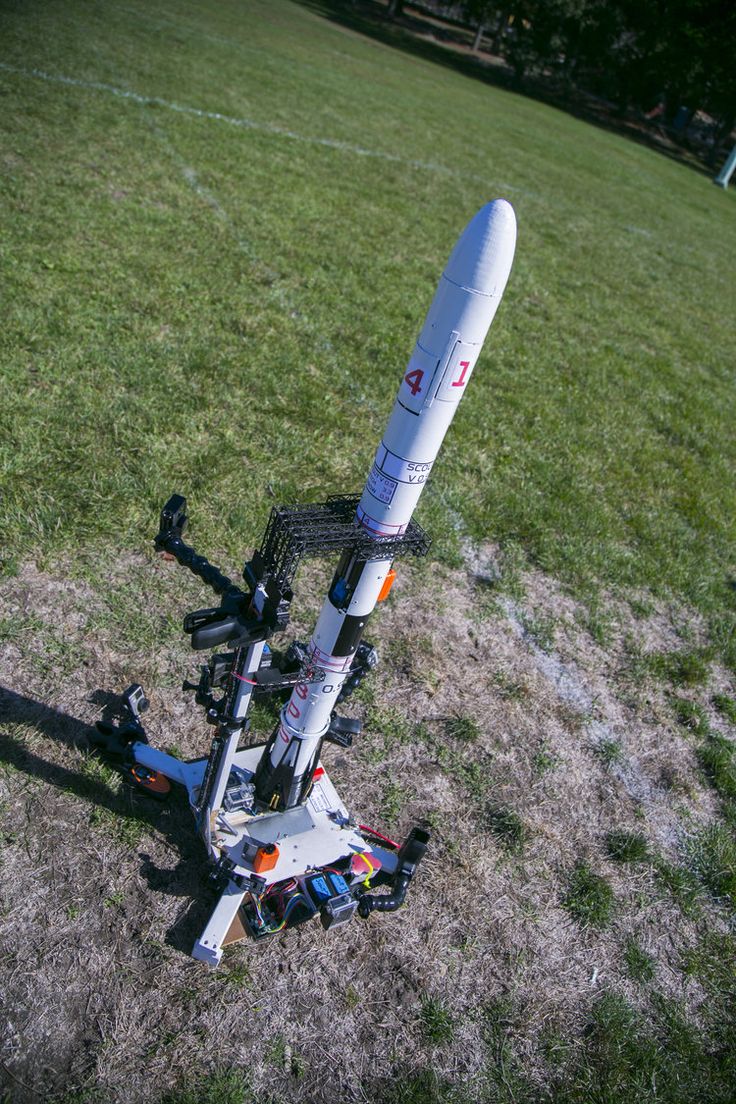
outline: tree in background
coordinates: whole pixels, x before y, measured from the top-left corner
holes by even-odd
[[[736,51],[736,3],[723,4],[721,0],[453,0],[422,0],[422,4],[452,19],[462,18],[475,29],[473,51],[481,51],[485,34],[490,53],[504,57],[519,83],[532,73],[556,80],[559,92],[570,95],[576,88],[600,95],[618,105],[619,109],[647,112],[660,103],[663,120],[682,133],[698,108],[716,118],[715,145],[727,137],[736,123],[736,80],[732,74]],[[406,0],[389,0],[388,16],[400,15]]]
[[[736,80],[733,76],[733,60],[736,56],[736,5],[712,0],[562,0],[518,0],[511,4],[482,0],[467,0],[461,5],[465,18],[477,29],[473,49],[479,51],[484,31],[493,26],[491,52],[501,54],[513,69],[519,83],[532,71],[559,74],[564,89],[583,88],[611,99],[623,110],[634,107],[644,112],[663,98],[666,119],[670,124],[679,119],[681,128],[699,107],[715,117],[724,138],[736,123]]]
[[[628,103],[641,107],[661,89],[664,93],[667,119],[673,121],[681,107],[686,106],[691,113],[701,108],[716,116],[729,131],[733,126],[736,103],[736,82],[733,75],[733,60],[736,55],[736,10],[732,4],[726,5],[708,0],[663,0],[645,5],[629,0],[618,0],[629,36],[618,60],[619,83]]]

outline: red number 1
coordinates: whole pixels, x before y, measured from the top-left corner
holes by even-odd
[[[415,369],[408,373],[404,378],[404,380],[410,388],[412,396],[416,396],[421,390],[420,384],[424,374],[423,370],[419,369]]]
[[[459,363],[462,370],[461,374],[458,379],[452,382],[452,387],[459,387],[464,386],[466,373],[469,367],[469,361],[461,361]]]

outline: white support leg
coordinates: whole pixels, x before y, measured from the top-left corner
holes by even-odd
[[[236,916],[246,893],[235,882],[230,881],[214,910],[201,936],[195,943],[192,954],[195,959],[202,961],[214,968],[219,964],[223,954],[222,945]]]
[[[131,748],[135,762],[153,771],[160,772],[172,781],[189,788],[192,772],[190,765],[147,744],[140,742],[135,742]]]

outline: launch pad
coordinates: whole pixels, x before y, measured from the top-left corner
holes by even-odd
[[[430,836],[416,827],[403,847],[354,823],[320,761],[316,762],[300,801],[288,807],[277,790],[266,804],[256,794],[256,775],[268,745],[241,745],[249,732],[248,708],[258,694],[275,694],[310,685],[333,692],[325,671],[316,667],[303,644],[292,644],[277,667],[265,639],[287,627],[296,572],[303,557],[333,551],[365,563],[377,555],[377,544],[352,524],[359,496],[333,496],[321,504],[273,508],[260,548],[242,572],[250,590],[244,591],[182,540],[187,521],[185,498],[175,494],[163,509],[154,546],[166,558],[179,561],[222,596],[221,606],[188,614],[183,623],[195,649],[232,645],[234,651],[211,655],[196,684],[184,682],[183,689],[193,692],[209,723],[217,726],[209,757],[186,762],[149,746],[140,716],[149,706],[141,685],[134,684],[122,696],[127,719],[121,727],[100,721],[93,742],[100,751],[120,763],[128,779],[153,798],[166,799],[172,782],[185,788],[221,894],[203,933],[193,946],[193,957],[217,967],[225,947],[248,934],[259,940],[319,915],[325,929],[347,922],[357,911],[366,917],[374,907],[383,912],[398,907]],[[340,701],[353,692],[378,660],[370,645],[360,642],[344,672]],[[431,542],[420,526],[413,522],[402,535],[380,544],[380,555],[426,554]],[[333,714],[325,739],[346,749],[360,730],[360,722]],[[392,885],[395,891],[373,898],[367,889]]]
[[[377,664],[377,653],[362,637],[375,605],[388,597],[395,575],[393,563],[401,555],[425,555],[430,542],[412,515],[469,380],[506,285],[515,249],[516,223],[512,205],[498,199],[484,206],[467,225],[449,258],[399,389],[389,422],[360,496],[335,496],[317,505],[274,508],[261,545],[243,568],[244,590],[183,541],[187,501],[175,494],[162,509],[156,550],[188,568],[221,597],[218,606],[189,613],[182,624],[195,650],[231,649],[211,655],[195,684],[185,682],[215,730],[209,757],[189,764],[150,747],[140,717],[147,705],[142,688],[134,684],[123,696],[128,717],[121,727],[99,722],[94,742],[101,752],[118,761],[130,780],[154,797],[165,798],[172,781],[185,788],[220,891],[218,902],[192,955],[216,967],[225,944],[247,933],[260,940],[318,915],[325,929],[399,908],[430,840],[427,832],[417,825],[402,845],[353,820],[320,763],[325,741],[348,749],[361,724],[335,711]],[[304,555],[338,553],[338,565],[308,645],[294,642],[276,663],[267,641],[287,628],[296,570]],[[266,745],[249,746],[249,709],[255,694],[289,695]]]

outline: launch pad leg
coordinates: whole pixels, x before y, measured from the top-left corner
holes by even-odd
[[[221,896],[200,938],[195,943],[191,956],[215,968],[219,963],[223,953],[222,947],[245,896],[244,890],[233,881],[230,881]]]

